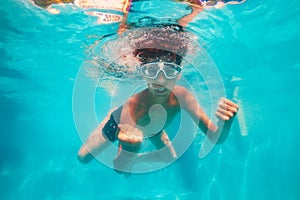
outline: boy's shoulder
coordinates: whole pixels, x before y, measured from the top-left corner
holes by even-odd
[[[182,96],[180,95],[185,95],[190,93],[187,88],[186,88],[182,86],[177,86],[179,85],[175,86],[173,91],[174,93],[174,94],[179,95]]]
[[[137,93],[136,93],[131,96],[130,97],[127,101],[129,103],[133,105],[136,105],[140,103],[140,102],[146,94],[147,93],[147,89],[145,89],[141,91]]]

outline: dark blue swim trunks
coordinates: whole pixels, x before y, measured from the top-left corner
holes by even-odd
[[[110,118],[104,126],[102,130],[102,132],[103,136],[112,142],[116,141],[118,139],[118,135],[119,131],[118,125],[120,122],[120,118],[123,106],[119,107],[119,108],[112,112]]]

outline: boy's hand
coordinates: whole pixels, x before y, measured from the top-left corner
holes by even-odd
[[[118,135],[118,139],[123,142],[128,143],[141,143],[143,140],[143,135],[142,131],[135,127],[125,124],[119,124],[118,126],[120,129],[120,131]]]
[[[236,114],[238,110],[238,105],[227,99],[223,97],[222,97],[219,102],[218,104],[218,108],[215,114],[220,120],[227,121],[231,120]]]

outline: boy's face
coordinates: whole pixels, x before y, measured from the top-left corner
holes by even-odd
[[[176,81],[180,78],[182,67],[175,63],[181,62],[179,56],[174,53],[167,51],[156,49],[145,49],[137,54],[137,56],[142,63],[143,63],[140,67],[141,72],[142,76],[146,82],[151,93],[158,97],[164,97],[169,95],[176,85]]]
[[[157,78],[153,80],[154,79],[143,78],[146,80],[148,87],[149,91],[153,94],[158,97],[164,97],[169,96],[171,92],[174,88],[176,84],[178,77],[175,78],[170,80],[171,79],[166,79],[163,73],[161,72],[159,72],[159,74]]]
[[[181,72],[182,68],[174,63],[164,62],[154,62],[152,63],[148,63],[144,65],[142,65],[140,69],[143,77],[147,84],[150,92],[154,94],[155,96],[162,97],[168,96],[170,93],[174,88],[176,84],[176,82],[180,77]]]

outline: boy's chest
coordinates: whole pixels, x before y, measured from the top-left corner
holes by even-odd
[[[142,112],[144,113],[140,113],[140,116],[137,116],[136,121],[137,126],[141,129],[143,129],[144,134],[146,132],[149,134],[155,134],[159,132],[165,128],[172,122],[174,118],[180,111],[180,108],[181,107],[177,106],[166,108],[158,104],[157,104],[153,106],[147,111]]]

